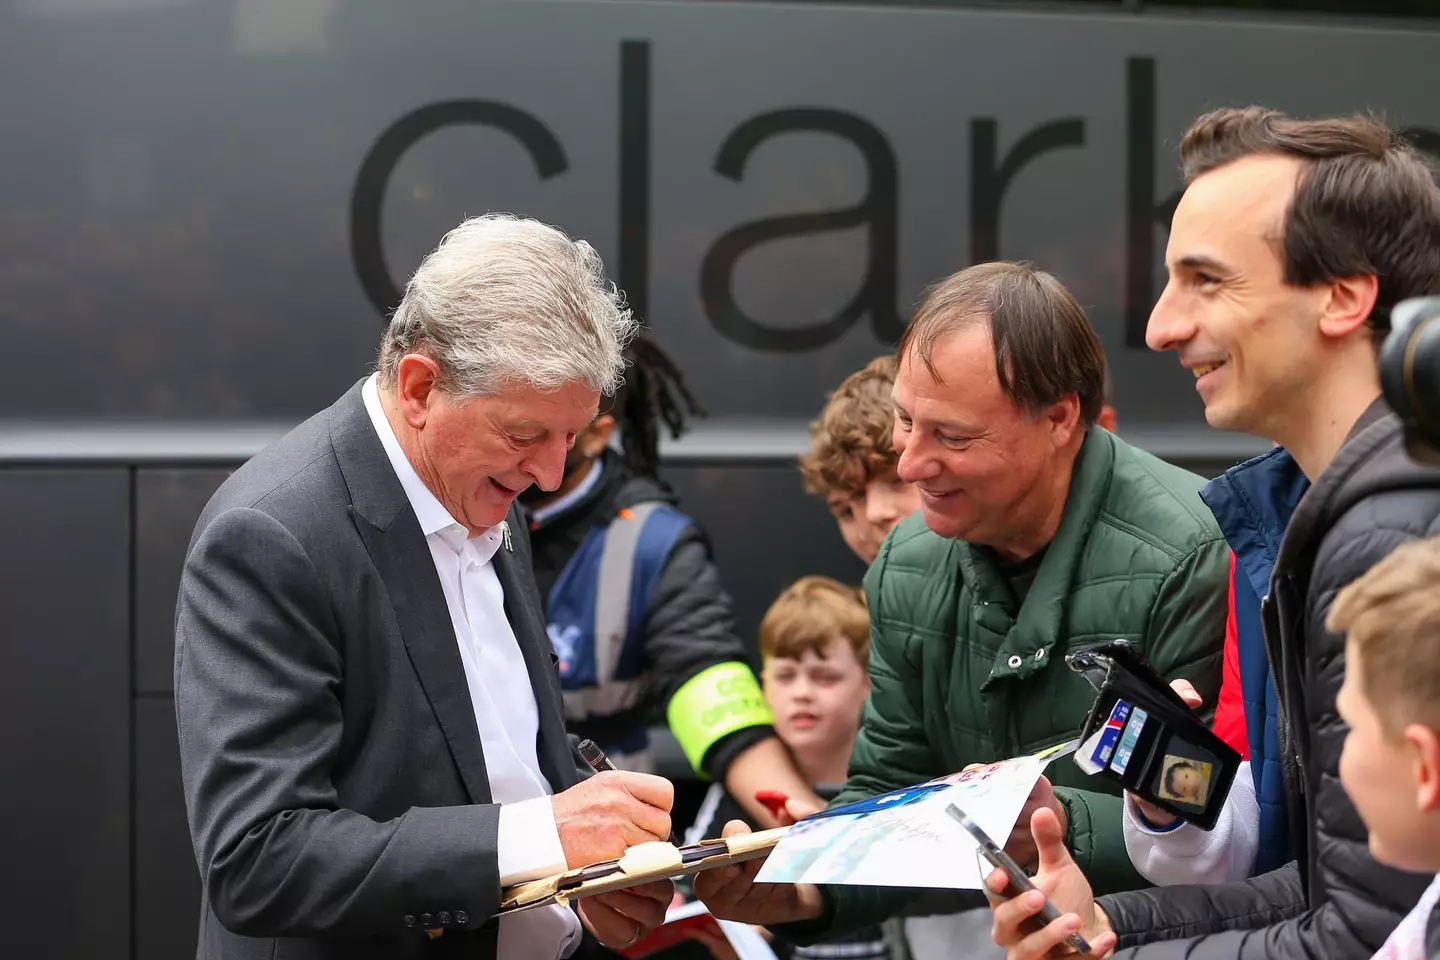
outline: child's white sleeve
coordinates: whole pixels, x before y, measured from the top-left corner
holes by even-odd
[[[1169,885],[1229,882],[1248,878],[1251,874],[1258,845],[1259,811],[1249,762],[1240,765],[1214,828],[1208,832],[1179,819],[1171,828],[1156,829],[1146,824],[1131,795],[1125,795],[1123,832],[1127,851],[1138,872],[1154,885]]]

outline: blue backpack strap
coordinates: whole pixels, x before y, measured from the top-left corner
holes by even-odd
[[[561,678],[568,720],[615,716],[637,706],[645,690],[645,621],[657,582],[677,541],[692,522],[685,514],[662,502],[645,502],[623,510],[606,527],[591,529],[550,593],[549,633],[561,662]]]
[[[549,592],[547,610],[547,631],[558,661],[557,665],[565,701],[567,720],[585,719],[584,706],[572,697],[572,692],[594,686],[597,677],[593,625],[596,605],[596,572],[604,549],[604,528],[597,528],[589,531]]]

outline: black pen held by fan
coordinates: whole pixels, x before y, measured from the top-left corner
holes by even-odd
[[[599,746],[588,738],[580,741],[579,748],[581,754],[591,768],[597,773],[616,770]],[[672,829],[669,838],[669,842],[678,848],[680,844]]]

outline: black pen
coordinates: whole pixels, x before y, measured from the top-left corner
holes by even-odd
[[[613,771],[617,769],[608,759],[600,747],[588,738],[580,741],[579,748],[581,754],[591,768],[598,773],[602,772]],[[672,829],[669,838],[669,842],[678,849],[680,845]]]

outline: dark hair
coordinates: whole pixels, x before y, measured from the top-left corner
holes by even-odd
[[[705,416],[706,412],[685,382],[683,375],[672,359],[642,331],[632,339],[624,352],[628,365],[622,384],[615,394],[608,410],[614,416],[621,431],[621,444],[626,462],[637,473],[653,477],[659,473],[659,433],[662,422],[668,428],[673,439],[685,433],[688,416]]]
[[[898,357],[912,348],[934,378],[941,380],[932,360],[934,346],[942,336],[975,322],[988,320],[992,335],[998,380],[1005,394],[1033,416],[1071,393],[1078,394],[1081,418],[1087,427],[1094,424],[1104,403],[1106,360],[1102,346],[1082,307],[1055,277],[1026,263],[1000,261],[978,264],[947,277],[927,290],[899,344]]]
[[[1186,769],[1198,772],[1198,767],[1191,762],[1183,760],[1174,764],[1167,769],[1165,775],[1165,792],[1173,796],[1176,795],[1174,780],[1174,776],[1177,770]]]
[[[1186,185],[1201,175],[1242,158],[1265,153],[1296,157],[1306,164],[1284,218],[1282,259],[1285,283],[1306,288],[1340,277],[1374,274],[1378,279],[1377,303],[1369,321],[1378,342],[1389,330],[1389,310],[1401,300],[1440,291],[1440,196],[1433,173],[1421,153],[1381,120],[1365,115],[1307,120],[1296,120],[1276,110],[1254,106],[1213,111],[1199,118],[1183,137],[1178,151]]]

